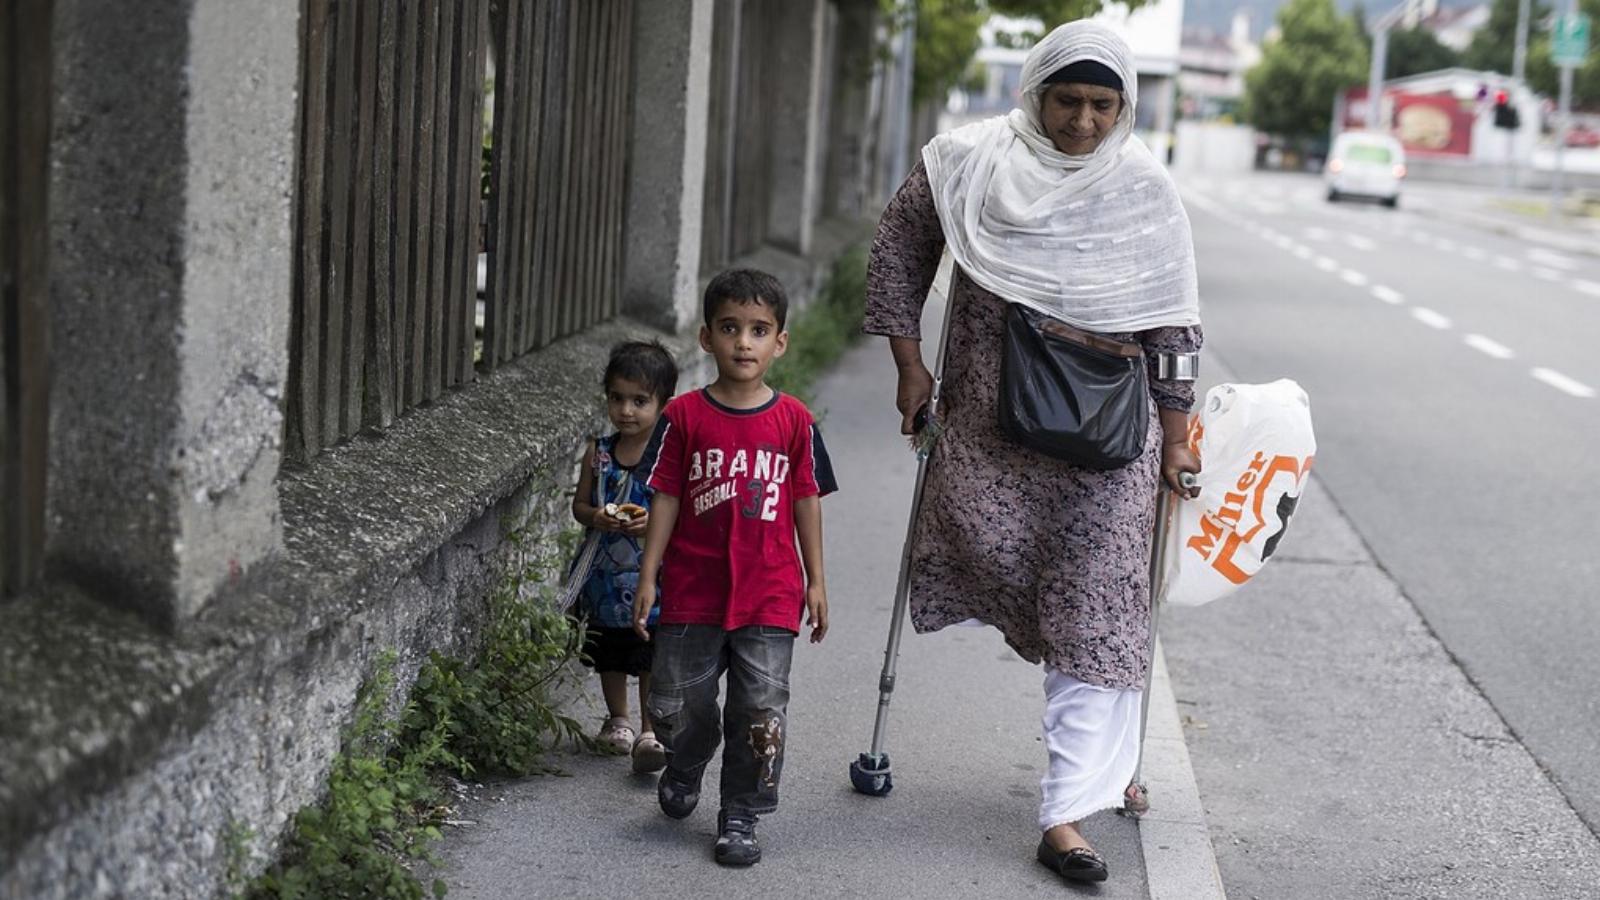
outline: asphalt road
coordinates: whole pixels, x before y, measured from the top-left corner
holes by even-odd
[[[1320,446],[1315,471],[1379,567],[1497,712],[1592,832],[1600,826],[1600,667],[1595,660],[1600,631],[1600,482],[1593,452],[1600,439],[1600,258],[1562,253],[1462,225],[1371,205],[1326,203],[1319,180],[1306,176],[1192,177],[1182,186],[1194,226],[1209,351],[1240,381],[1293,377],[1308,389]],[[1183,667],[1173,664],[1182,700]]]

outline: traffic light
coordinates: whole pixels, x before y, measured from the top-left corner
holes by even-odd
[[[1508,91],[1499,90],[1495,92],[1494,119],[1494,125],[1498,128],[1513,130],[1517,129],[1521,123],[1517,109],[1509,101]]]

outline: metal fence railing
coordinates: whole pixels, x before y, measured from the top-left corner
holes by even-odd
[[[484,334],[484,364],[491,367],[616,314],[619,307],[625,165],[628,143],[633,0],[547,0],[509,5],[496,23],[497,63],[489,207],[488,285]]]
[[[782,37],[774,33],[776,15],[770,0],[716,0],[713,32],[711,74],[701,264],[702,271],[711,271],[759,247],[766,239],[771,183],[773,95],[782,72],[775,71],[774,41]]]
[[[47,0],[25,0],[0,9],[0,594],[13,594],[38,578],[43,569],[48,438],[49,254],[48,201],[51,88],[51,3]]]
[[[291,456],[306,459],[366,428],[384,428],[398,415],[502,363],[616,314],[619,306],[623,194],[628,135],[632,0],[304,0],[294,310],[288,443]],[[480,305],[477,287],[479,250],[486,251],[487,285]],[[484,144],[485,112],[492,112],[490,139]]]

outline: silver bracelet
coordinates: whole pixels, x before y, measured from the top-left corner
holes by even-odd
[[[1199,366],[1199,353],[1157,352],[1155,355],[1157,379],[1180,382],[1193,382],[1198,380]]]

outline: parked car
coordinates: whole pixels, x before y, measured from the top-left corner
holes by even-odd
[[[1581,124],[1575,124],[1568,131],[1566,139],[1566,146],[1574,148],[1593,148],[1600,147],[1600,130]]]
[[[1336,136],[1323,169],[1330,203],[1353,197],[1372,198],[1390,207],[1397,206],[1402,181],[1406,173],[1404,149],[1398,140],[1386,134],[1358,131],[1347,131]]]

